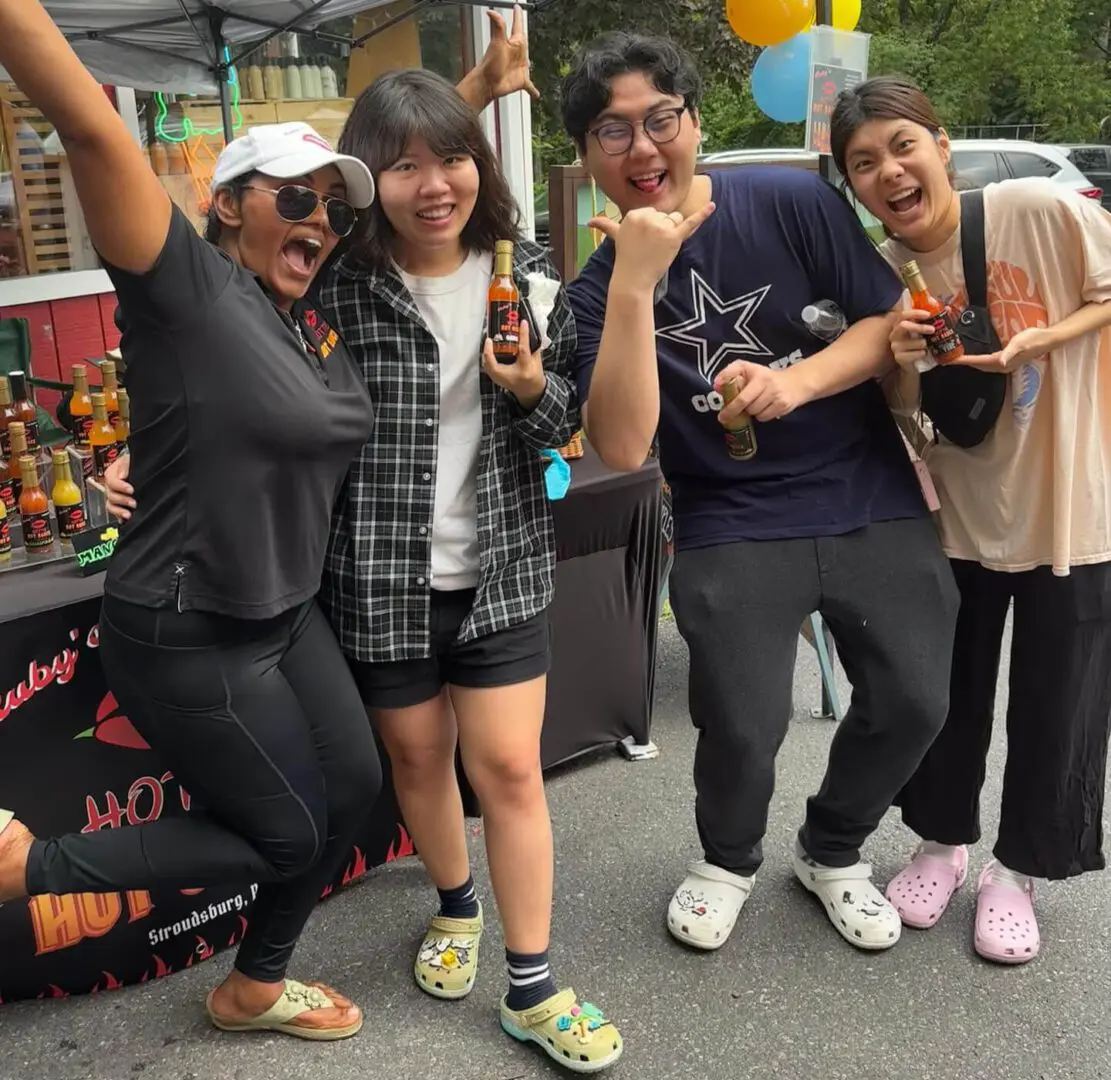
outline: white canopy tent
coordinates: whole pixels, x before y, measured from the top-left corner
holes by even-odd
[[[228,87],[229,69],[247,54],[281,32],[295,31],[354,47],[391,26],[430,7],[452,5],[511,8],[513,0],[415,0],[408,8],[377,25],[370,33],[354,40],[319,29],[327,21],[384,6],[392,0],[135,0],[42,0],[44,6],[90,71],[102,82],[144,90],[219,96],[224,105],[224,131],[230,138],[231,122]]]

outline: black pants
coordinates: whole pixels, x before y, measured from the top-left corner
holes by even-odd
[[[353,680],[330,627],[314,601],[271,620],[252,622],[193,612],[156,611],[105,598],[100,626],[100,653],[110,688],[140,734],[160,753],[193,800],[191,814],[135,826],[34,842],[26,877],[30,893],[69,893],[261,883],[235,965],[248,978],[280,982],[304,925],[378,797],[382,780],[376,745]]]
[[[971,561],[954,561],[953,568],[961,593],[950,693],[950,713],[944,729],[900,797],[904,822],[923,838],[947,844],[975,843],[980,837],[979,799],[986,772],[1005,619],[1014,599],[1007,720],[1007,751],[999,832],[994,854],[1007,868],[1037,877],[1059,879],[1103,868],[1102,825],[1108,740],[1111,729],[1111,563],[1074,567],[1069,577],[1055,577],[1048,568],[1010,574],[990,571]]]
[[[931,519],[881,522],[847,535],[827,538],[738,543],[679,552],[669,582],[677,625],[690,651],[689,708],[699,734],[695,758],[696,820],[707,860],[735,873],[752,874],[760,864],[777,758],[792,712],[793,678],[801,623],[818,610],[831,630],[853,689],[851,704],[834,737],[825,778],[818,794],[810,799],[800,839],[807,854],[825,866],[848,866],[858,861],[860,844],[872,833],[942,727],[948,707],[949,672],[958,595]]]

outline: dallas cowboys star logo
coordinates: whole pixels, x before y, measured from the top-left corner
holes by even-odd
[[[708,382],[712,382],[713,376],[724,361],[735,356],[745,359],[757,356],[772,356],[771,352],[747,325],[770,290],[770,284],[729,301],[723,300],[696,271],[691,270],[693,317],[683,322],[657,330],[657,335],[673,342],[693,347],[697,351],[699,371]],[[727,327],[721,327],[721,333],[698,335],[694,331],[707,327],[711,318],[734,315],[738,317]],[[711,344],[716,342],[716,348],[711,355]]]

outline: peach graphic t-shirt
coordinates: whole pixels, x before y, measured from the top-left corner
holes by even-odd
[[[1111,561],[1111,327],[1078,338],[1012,372],[1006,404],[993,430],[979,446],[967,450],[941,440],[923,454],[940,500],[939,520],[943,545],[949,557],[978,561],[989,569],[1016,572],[1049,565],[1057,575],[1067,575],[1070,566]],[[988,301],[993,324],[1004,346],[1019,330],[1056,324],[1087,303],[1111,301],[1111,217],[1098,203],[1041,178],[989,184],[984,193]],[[967,304],[958,232],[932,253],[915,252],[890,239],[879,249],[896,269],[908,259],[916,259],[932,292],[960,312]]]

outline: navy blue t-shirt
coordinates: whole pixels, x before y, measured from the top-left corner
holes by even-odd
[[[736,359],[786,368],[827,346],[808,331],[800,316],[806,304],[834,300],[851,323],[889,311],[899,300],[903,286],[872,245],[844,198],[816,174],[798,168],[758,166],[710,173],[716,211],[684,245],[669,272],[666,293],[654,307],[661,404],[658,440],[661,466],[672,490],[677,547],[694,548],[736,541],[843,534],[875,522],[928,514],[914,470],[878,383],[872,380],[836,395],[806,404],[780,420],[755,425],[759,453],[747,462],[730,459],[716,414],[724,402],[713,388],[714,375]],[[578,331],[576,375],[580,400],[586,402],[603,326],[615,246],[607,238],[568,289]]]

